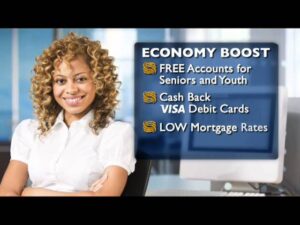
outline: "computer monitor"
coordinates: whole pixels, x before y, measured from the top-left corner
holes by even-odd
[[[287,114],[287,93],[285,88],[281,87],[278,90],[278,102],[277,107],[278,113],[278,129],[274,133],[270,132],[270,136],[262,139],[260,143],[248,141],[248,142],[241,145],[241,148],[248,148],[252,146],[253,148],[262,147],[278,140],[278,157],[268,159],[260,157],[258,152],[256,158],[246,159],[230,158],[231,154],[229,151],[230,156],[225,159],[213,159],[215,158],[207,159],[184,159],[180,161],[180,177],[187,179],[198,179],[216,181],[229,181],[267,183],[280,183],[282,180],[285,149],[286,124]],[[196,148],[204,147],[195,140],[197,133],[187,133],[183,145],[184,151],[191,151],[195,154],[197,154]],[[277,113],[270,111],[270,118]]]

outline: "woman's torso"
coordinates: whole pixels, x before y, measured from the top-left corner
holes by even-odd
[[[42,187],[54,190],[65,191],[78,191],[87,190],[93,182],[101,177],[104,169],[100,162],[99,158],[101,158],[96,150],[101,143],[101,133],[98,137],[92,133],[88,135],[85,133],[89,132],[77,124],[72,124],[69,129],[64,125],[61,124],[59,128],[55,128],[55,132],[49,133],[46,138],[40,138],[37,134],[34,138],[34,144],[31,150],[28,162],[28,170],[30,178],[33,187]]]
[[[45,188],[57,191],[73,192],[76,191],[87,191],[92,184],[103,175],[105,168],[109,165],[119,165],[127,170],[129,173],[134,171],[134,166],[135,162],[133,146],[133,132],[129,124],[122,122],[116,122],[111,120],[108,126],[102,129],[98,135],[94,134],[88,124],[92,116],[91,112],[82,119],[74,122],[68,127],[64,124],[61,113],[54,125],[46,136],[40,136],[38,130],[38,120],[26,120],[22,122],[16,136],[15,141],[17,143],[24,139],[29,150],[27,163],[28,167],[29,177],[33,187]],[[19,158],[15,151],[19,151],[15,143],[12,149],[14,157]]]

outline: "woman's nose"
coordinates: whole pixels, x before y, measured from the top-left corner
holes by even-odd
[[[77,93],[78,92],[78,88],[76,83],[74,82],[68,82],[66,93],[67,91],[67,94],[71,94],[72,95]]]

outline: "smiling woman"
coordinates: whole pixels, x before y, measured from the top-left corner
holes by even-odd
[[[43,54],[37,58],[33,76],[31,90],[34,107],[37,120],[24,120],[16,127],[11,144],[11,160],[1,183],[0,188],[0,195],[45,196],[120,196],[126,184],[127,176],[134,171],[135,163],[133,140],[133,130],[130,124],[123,122],[117,122],[113,120],[118,102],[117,97],[119,84],[112,58],[108,56],[108,51],[102,48],[99,42],[90,40],[86,37],[81,37],[71,33],[63,39],[54,41],[50,47],[44,50]],[[29,177],[32,185],[28,187],[24,187]]]

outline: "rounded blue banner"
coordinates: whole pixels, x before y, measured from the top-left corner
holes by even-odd
[[[135,48],[135,136],[137,158],[168,159],[272,159],[278,158],[278,112],[277,108],[278,90],[278,46],[273,43],[136,43]]]

